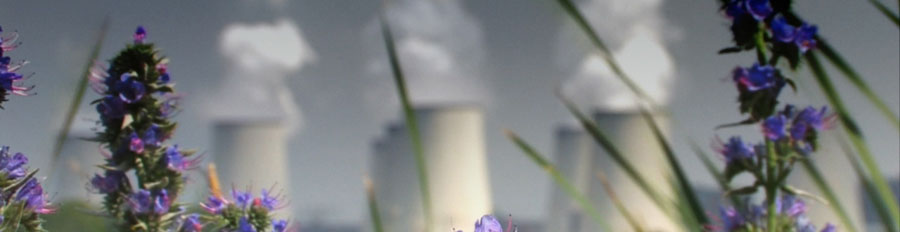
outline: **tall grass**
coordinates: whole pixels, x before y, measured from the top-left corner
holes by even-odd
[[[381,25],[381,31],[385,44],[398,93],[402,106],[405,117],[406,124],[414,152],[420,189],[422,197],[422,204],[426,231],[431,231],[433,219],[431,201],[429,189],[427,166],[426,165],[426,158],[419,133],[416,117],[407,89],[405,79],[399,59],[396,52],[394,40],[391,31],[390,26],[385,16],[383,14],[379,17]]]

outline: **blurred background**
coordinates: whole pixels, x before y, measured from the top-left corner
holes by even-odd
[[[50,164],[54,140],[104,18],[111,22],[99,59],[107,60],[128,43],[137,24],[148,28],[148,41],[156,44],[170,60],[169,69],[178,91],[184,95],[183,111],[174,118],[179,124],[173,141],[183,148],[195,148],[205,155],[204,163],[215,162],[227,185],[283,188],[290,203],[286,213],[307,231],[367,231],[367,214],[362,177],[371,175],[379,192],[390,195],[389,189],[415,197],[412,164],[391,147],[404,147],[399,104],[377,20],[380,1],[329,0],[193,1],[1,1],[0,24],[6,32],[18,31],[22,44],[10,56],[31,61],[21,72],[35,74],[28,82],[35,85],[35,96],[13,98],[0,113],[0,143],[30,156],[33,167],[41,169],[55,202],[78,199],[97,204],[98,200],[84,188],[101,157],[96,143],[75,139],[92,136],[97,114],[90,102],[99,96],[88,91],[58,163]],[[423,128],[432,171],[432,192],[451,208],[457,199],[467,215],[508,214],[528,232],[551,227],[566,211],[550,178],[503,136],[502,128],[514,130],[561,166],[570,161],[570,170],[591,169],[565,159],[592,153],[592,145],[577,142],[578,126],[554,94],[560,90],[601,122],[616,127],[614,134],[635,149],[653,141],[648,132],[626,125],[635,113],[634,99],[602,63],[584,36],[553,0],[500,1],[396,0],[387,5],[386,16],[394,26],[399,54]],[[713,211],[719,197],[715,183],[687,144],[696,140],[709,154],[715,138],[742,135],[752,141],[762,139],[754,126],[714,130],[716,126],[741,120],[730,75],[732,68],[753,62],[752,55],[716,55],[717,50],[730,45],[729,21],[719,12],[717,1],[609,0],[575,1],[637,82],[674,113],[665,119],[672,145],[696,188],[710,197],[704,206]],[[900,110],[900,39],[896,28],[865,1],[823,0],[795,0],[795,7],[862,75],[895,114]],[[864,132],[885,176],[893,181],[896,194],[900,172],[900,148],[897,131],[845,80],[836,84]],[[788,74],[799,83],[798,93],[782,92],[783,103],[823,105],[827,103],[806,70]],[[849,168],[841,166],[840,147],[824,148],[836,154],[826,170],[851,189],[858,188]],[[185,202],[197,201],[208,194],[201,169],[191,174]],[[468,229],[474,217],[454,218],[442,225]],[[396,217],[414,213],[401,204]],[[457,192],[466,199],[453,198]]]

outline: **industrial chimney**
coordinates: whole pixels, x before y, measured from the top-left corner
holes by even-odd
[[[281,191],[283,195],[287,196],[290,189],[288,168],[289,160],[286,141],[289,131],[284,124],[284,120],[256,118],[258,119],[229,119],[219,120],[214,123],[213,135],[214,157],[223,190],[229,190],[233,187],[239,190],[245,190],[249,188],[257,195],[262,188],[273,188],[275,193]],[[274,212],[282,217],[288,217],[291,212],[290,205],[285,208]]]
[[[668,198],[672,196],[668,181],[671,176],[663,151],[653,134],[651,129],[640,113],[633,110],[621,111],[610,111],[598,110],[593,114],[595,122],[599,129],[603,131],[626,159],[636,168],[637,173],[649,182],[648,184]],[[653,201],[635,183],[611,158],[607,152],[598,146],[594,146],[596,153],[593,160],[591,172],[590,197],[603,217],[608,219],[613,231],[626,231],[631,229],[624,217],[620,214],[609,199],[596,175],[599,172],[603,172],[607,177],[617,196],[627,205],[628,209],[645,228],[650,231],[675,231],[679,229]],[[664,133],[667,129],[667,124],[665,118],[657,114],[654,117]],[[599,228],[590,228],[583,231],[599,231]]]
[[[554,163],[558,171],[582,194],[586,194],[590,188],[591,174],[591,166],[595,143],[584,130],[576,125],[562,125],[557,128],[555,140],[555,158]],[[584,210],[579,207],[571,197],[555,184],[551,191],[551,196],[546,231],[566,231],[579,232],[588,226],[584,223],[594,223],[586,217]]]
[[[480,107],[466,104],[434,104],[436,105],[417,106],[415,110],[428,168],[428,176],[434,220],[433,231],[446,231],[441,228],[451,225],[465,225],[482,215],[492,212],[491,194],[488,178],[485,153],[483,115]],[[389,132],[382,151],[376,145],[376,159],[382,158],[386,160],[374,160],[372,169],[376,176],[374,181],[383,214],[386,231],[421,231],[424,226],[414,154],[406,126],[398,124],[389,128]]]

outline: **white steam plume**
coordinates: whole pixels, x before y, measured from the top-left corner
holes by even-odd
[[[214,96],[211,111],[216,118],[230,120],[284,120],[291,132],[297,129],[302,125],[302,116],[299,108],[293,100],[293,95],[286,84],[286,78],[300,69],[305,64],[314,62],[316,58],[315,52],[309,47],[298,27],[289,19],[280,19],[273,23],[246,24],[238,23],[226,26],[220,37],[220,50],[230,62],[222,86]]]
[[[455,0],[395,0],[388,3],[386,14],[394,36],[397,51],[406,79],[412,102],[419,104],[450,103],[477,103],[486,104],[491,100],[489,88],[481,72],[481,64],[484,58],[482,31],[481,26],[463,8],[461,1]],[[398,112],[399,106],[388,60],[377,19],[373,19],[365,33],[365,46],[370,55],[366,66],[367,80],[371,84],[364,94],[369,108],[379,119],[391,118]]]
[[[668,51],[665,47],[664,41],[677,37],[678,31],[666,25],[661,12],[663,0],[591,0],[581,3],[579,7],[599,35],[609,47],[618,63],[627,75],[656,102],[664,104],[668,102],[671,87],[676,71]],[[594,47],[572,46],[573,41],[587,42],[586,36],[568,20],[569,24],[563,30],[560,37],[560,62],[569,63],[579,63],[573,76],[564,82],[563,87],[564,94],[580,105],[585,105],[607,111],[627,111],[636,110],[639,105],[638,97],[613,73]]]

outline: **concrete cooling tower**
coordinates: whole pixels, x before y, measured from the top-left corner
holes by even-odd
[[[631,111],[596,111],[593,115],[596,124],[618,148],[623,155],[651,185],[668,198],[672,196],[668,181],[671,175],[663,151],[654,138],[652,131],[639,112]],[[598,172],[604,172],[618,197],[627,205],[629,210],[648,231],[675,231],[680,230],[627,175],[610,157],[600,146],[595,146],[596,152],[593,161],[591,172],[590,198],[603,216],[608,219],[613,231],[626,231],[631,230],[625,219],[615,208],[604,191],[599,179],[595,177]],[[663,116],[654,116],[661,129],[666,133],[668,123]],[[597,227],[586,231],[600,231]]]
[[[254,120],[223,120],[215,122],[213,134],[214,158],[223,191],[230,190],[232,186],[237,189],[242,190],[250,189],[255,195],[259,194],[260,189],[274,187],[273,191],[277,193],[281,192],[283,196],[287,196],[290,188],[287,168],[289,164],[286,142],[288,131],[282,120],[268,120],[256,119]],[[274,212],[283,217],[288,216],[291,211],[290,206]]]
[[[595,143],[586,132],[576,125],[565,125],[558,127],[556,133],[555,158],[554,163],[561,174],[569,180],[581,194],[586,194],[589,189],[591,179],[591,166]],[[551,197],[547,221],[547,226],[545,231],[569,231],[578,232],[583,230],[587,225],[584,223],[593,223],[588,218],[583,210],[573,201],[571,197],[555,184],[551,191]]]
[[[429,183],[434,221],[433,231],[447,231],[439,228],[455,225],[462,226],[483,215],[492,212],[491,194],[488,178],[485,153],[483,115],[480,106],[455,104],[420,106],[415,109],[427,163]],[[375,158],[372,163],[373,180],[382,213],[386,231],[422,231],[424,224],[414,154],[405,125],[397,124],[389,127],[384,143],[375,147]]]
[[[415,163],[415,159],[410,151],[412,148],[408,139],[406,128],[399,124],[392,124],[388,126],[386,136],[377,141],[374,148],[374,156],[372,160],[372,176],[375,193],[385,231],[418,231],[425,227],[422,216],[421,197],[419,189]]]

